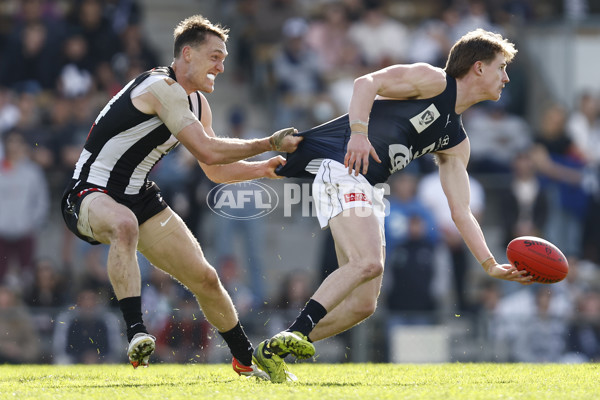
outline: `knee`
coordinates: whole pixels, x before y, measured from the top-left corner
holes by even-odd
[[[132,214],[131,216],[127,216],[119,219],[117,223],[113,227],[112,232],[113,240],[122,243],[126,243],[134,245],[137,245],[139,234],[139,229],[138,222],[135,216]]]
[[[361,277],[363,282],[367,282],[380,276],[383,274],[384,268],[382,261],[378,259],[364,259],[357,263],[358,267],[360,271],[359,273]]]
[[[194,268],[190,268],[187,278],[188,282],[182,282],[196,294],[209,292],[221,287],[221,284],[216,270],[211,266],[206,263],[202,263]]]

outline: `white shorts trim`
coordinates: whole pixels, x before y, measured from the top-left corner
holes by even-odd
[[[379,223],[382,235],[383,246],[385,246],[384,224],[385,218],[384,189],[372,186],[363,175],[351,175],[343,164],[330,159],[323,159],[313,182],[313,196],[317,217],[322,229],[326,229],[329,225],[329,220],[346,210],[361,207],[359,215],[369,216],[374,213]]]
[[[91,202],[98,197],[107,194],[100,192],[95,192],[85,196],[81,202],[78,218],[77,224],[77,228],[80,233],[85,236],[95,239],[91,227],[89,223],[89,210]]]

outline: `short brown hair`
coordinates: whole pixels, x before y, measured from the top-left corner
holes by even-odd
[[[489,63],[495,58],[498,53],[503,53],[507,63],[512,61],[517,52],[514,44],[510,42],[499,34],[484,30],[480,28],[466,34],[457,41],[451,48],[445,68],[446,73],[455,78],[460,78],[466,75],[473,64],[478,61]]]
[[[174,57],[177,58],[184,46],[189,45],[194,46],[202,44],[206,39],[206,34],[211,34],[215,35],[226,42],[228,38],[229,29],[223,27],[219,24],[213,24],[206,18],[200,15],[196,15],[189,17],[179,23],[174,30]]]

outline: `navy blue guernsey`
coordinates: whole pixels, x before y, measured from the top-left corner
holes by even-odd
[[[446,75],[446,89],[437,96],[428,99],[406,100],[375,100],[372,108],[369,121],[369,139],[382,162],[380,164],[370,158],[368,171],[365,177],[372,185],[385,182],[391,174],[406,167],[410,161],[426,154],[454,147],[466,138],[466,133],[462,124],[461,116],[455,113],[456,95],[456,79]],[[289,177],[314,177],[316,163],[310,161],[326,158],[343,163],[350,134],[348,113],[338,118],[316,127],[298,134],[304,138],[295,152],[287,155],[287,164],[277,169],[279,175]]]

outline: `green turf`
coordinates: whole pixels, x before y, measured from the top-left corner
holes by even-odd
[[[335,364],[303,363],[291,365],[291,370],[300,378],[296,383],[274,384],[241,378],[234,374],[229,365],[219,364],[215,365],[195,364],[183,365],[153,364],[149,368],[133,370],[129,365],[55,366],[0,366],[0,399],[99,399],[108,400],[131,399],[209,399],[213,400],[314,399],[403,399],[442,399],[446,400],[463,399],[530,399],[534,400],[553,399],[600,399],[600,364],[566,365],[546,364],[464,364],[409,365],[387,364]]]

